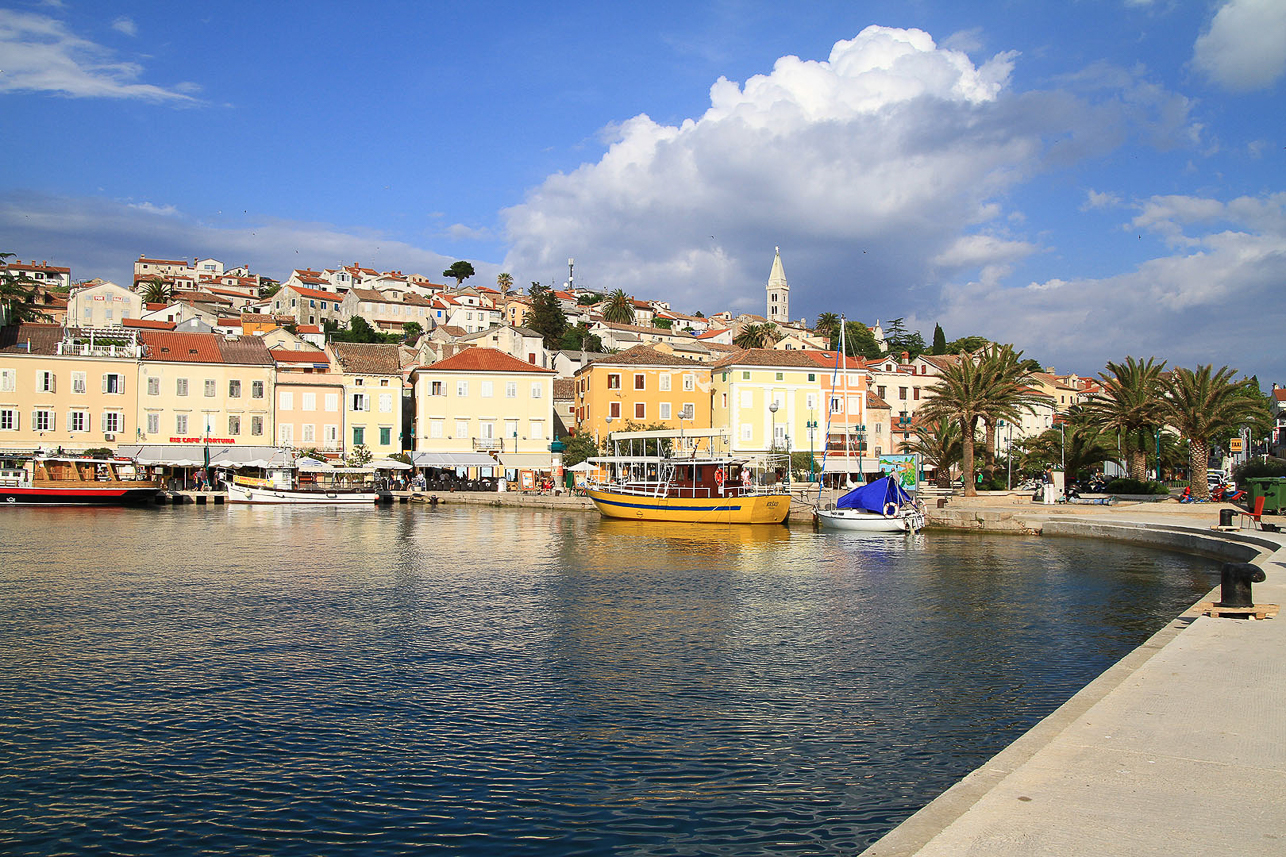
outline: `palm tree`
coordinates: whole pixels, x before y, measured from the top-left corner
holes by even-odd
[[[830,340],[830,348],[834,349],[838,340],[841,319],[838,314],[831,312],[824,312],[819,314],[814,329],[814,333],[824,335]]]
[[[172,296],[172,286],[159,276],[139,283],[143,286],[142,296],[145,303],[167,303]]]
[[[1097,423],[1102,430],[1116,430],[1127,442],[1128,473],[1131,479],[1144,481],[1146,477],[1146,438],[1163,423],[1162,380],[1165,360],[1158,364],[1150,356],[1145,363],[1128,355],[1124,363],[1107,362],[1107,373],[1100,373],[1103,390],[1101,394],[1084,404],[1085,418]]]
[[[513,276],[505,271],[497,275],[497,284],[502,297],[506,297],[514,282]]]
[[[983,365],[988,377],[983,386],[982,419],[984,426],[984,474],[987,481],[993,480],[996,460],[997,428],[1001,421],[1019,422],[1023,413],[1034,413],[1041,399],[1030,390],[1027,381],[1028,370],[1021,358],[1023,352],[1016,352],[1011,345],[997,346],[991,343],[982,350]]]
[[[1206,473],[1211,441],[1217,434],[1239,426],[1256,416],[1262,405],[1262,397],[1250,379],[1232,380],[1237,371],[1225,366],[1216,371],[1209,365],[1198,365],[1196,369],[1176,368],[1162,387],[1165,419],[1189,442],[1189,485],[1192,495],[1199,500],[1210,499]]]
[[[604,306],[603,317],[606,322],[618,324],[632,324],[635,317],[632,298],[622,290],[618,288],[609,295]]]
[[[1044,469],[1048,465],[1057,469],[1060,465],[1065,469],[1067,485],[1080,479],[1082,471],[1107,461],[1115,460],[1117,452],[1114,446],[1114,438],[1107,438],[1095,423],[1086,420],[1082,413],[1077,413],[1060,428],[1052,428],[1026,442],[1023,465],[1026,470]]]
[[[47,320],[49,316],[38,308],[36,304],[38,283],[23,274],[16,274],[6,269],[0,271],[0,325],[15,325],[23,322]],[[0,253],[0,263],[9,258],[14,258],[14,253]]]
[[[741,348],[770,348],[776,341],[776,326],[770,323],[747,325],[734,339],[733,344]]]
[[[975,432],[982,417],[984,386],[988,378],[981,367],[981,358],[976,355],[962,355],[959,360],[942,371],[926,402],[919,410],[922,419],[933,421],[944,420],[955,422],[961,433],[961,465],[965,496],[977,496],[974,481],[974,456]]]
[[[938,487],[946,488],[950,486],[950,469],[961,460],[962,444],[959,426],[955,421],[943,417],[932,423],[921,427],[914,441],[903,441],[900,450],[904,453],[918,454],[925,465],[935,469],[935,480]]]

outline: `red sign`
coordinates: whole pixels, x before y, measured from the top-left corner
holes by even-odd
[[[210,443],[222,445],[232,445],[236,443],[236,438],[221,438],[211,437],[207,438],[197,437],[170,437],[168,442],[178,444],[195,444]]]

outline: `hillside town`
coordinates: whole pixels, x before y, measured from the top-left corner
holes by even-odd
[[[495,286],[469,284],[473,267],[457,261],[438,283],[428,276],[349,265],[296,269],[279,282],[213,258],[161,259],[139,256],[129,287],[96,279],[73,283],[69,268],[9,258],[3,270],[8,280],[29,284],[28,307],[0,333],[0,453],[109,451],[164,465],[189,466],[210,449],[232,452],[231,461],[256,460],[266,448],[335,461],[401,458],[428,472],[441,471],[471,482],[525,472],[558,480],[566,444],[579,437],[602,449],[610,432],[625,429],[719,430],[727,453],[763,463],[785,454],[808,454],[808,473],[857,475],[880,472],[880,457],[913,449],[923,431],[919,411],[958,354],[900,351],[877,320],[868,330],[875,347],[864,356],[838,355],[831,331],[790,317],[790,287],[778,249],[763,284],[765,315],[678,311],[667,303],[576,286],[573,267],[562,286],[514,289],[512,276],[501,273]],[[1024,372],[1023,406],[996,428],[995,447],[1002,452],[1057,425],[1071,408],[1102,390],[1094,377],[1033,367]],[[576,350],[534,328],[541,310],[556,305]],[[1279,415],[1283,397],[1272,391]]]

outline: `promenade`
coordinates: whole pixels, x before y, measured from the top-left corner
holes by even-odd
[[[1286,853],[1286,617],[1261,621],[1206,617],[1193,606],[996,756],[865,851],[865,857],[991,855],[1096,855],[1278,855]],[[957,497],[933,512],[929,523],[986,530],[1090,535],[1150,542],[1256,562],[1268,579],[1254,587],[1255,603],[1286,604],[1286,534],[1246,530],[1228,534],[1214,532],[1219,504],[1042,507],[995,496],[968,500]],[[1205,601],[1220,599],[1217,586]],[[1264,516],[1267,521],[1286,524],[1286,519]]]

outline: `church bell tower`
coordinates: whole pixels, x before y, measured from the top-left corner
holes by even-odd
[[[777,246],[767,285],[767,306],[766,317],[769,322],[783,324],[789,321],[789,288],[780,257],[780,248]]]

